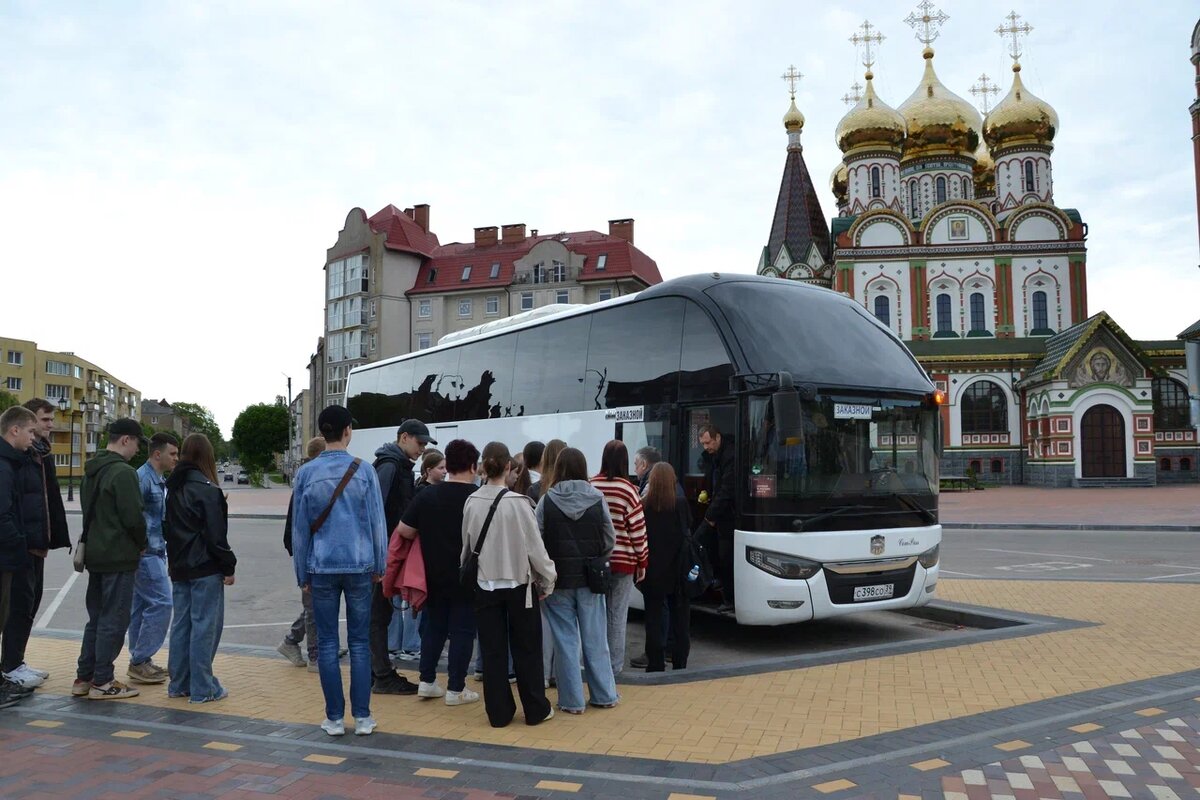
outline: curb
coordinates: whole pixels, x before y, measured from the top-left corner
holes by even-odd
[[[1158,532],[1200,532],[1200,525],[1175,525],[1105,524],[1037,523],[942,523],[943,530],[996,530],[1099,531]]]

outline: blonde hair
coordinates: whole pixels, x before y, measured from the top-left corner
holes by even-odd
[[[310,460],[316,457],[326,450],[326,442],[323,436],[318,436],[310,439],[307,444],[306,449],[306,457]]]

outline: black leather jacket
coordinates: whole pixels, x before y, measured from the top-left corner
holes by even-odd
[[[186,581],[218,574],[233,576],[237,560],[228,543],[228,510],[224,493],[193,465],[182,461],[167,479],[167,498],[164,528],[170,576],[173,581]]]

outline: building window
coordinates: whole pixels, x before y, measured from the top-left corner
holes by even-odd
[[[552,264],[551,278],[552,282],[564,282],[566,279],[566,268],[564,262],[554,260]]]
[[[432,314],[431,304],[431,300],[427,299],[423,299],[419,301],[418,308],[418,317],[424,319],[431,318]]]
[[[548,282],[548,278],[544,262],[540,262],[535,264],[532,270],[532,282],[536,284]]]
[[[437,268],[430,268],[428,274],[427,283],[431,284],[435,283],[437,275]]]
[[[951,303],[951,297],[947,294],[939,294],[936,299],[936,333],[943,334],[953,334],[952,324]]]
[[[344,289],[345,259],[328,263],[326,268],[327,272],[327,299],[331,300],[343,296]]]
[[[523,292],[521,295],[520,306],[522,311],[530,310],[534,308],[534,298],[532,292]]]
[[[1030,333],[1045,333],[1050,332],[1048,321],[1048,312],[1046,291],[1034,291],[1031,300],[1032,305],[1033,331]]]
[[[1181,383],[1170,378],[1155,378],[1152,385],[1153,392],[1154,424],[1156,430],[1173,430],[1186,429],[1190,427],[1189,401],[1186,389]]]
[[[604,271],[606,267],[607,254],[600,254],[597,259],[596,270],[599,271]]]
[[[1005,396],[998,384],[988,380],[981,380],[970,385],[964,392],[960,401],[962,430],[963,434],[988,433],[1008,433],[1008,411]]]
[[[976,292],[971,294],[969,299],[970,303],[971,332],[987,332],[987,327],[985,317],[985,299],[982,293]]]
[[[947,186],[945,177],[940,176],[936,178],[935,189],[936,203],[940,204],[945,202],[947,198]]]
[[[5,379],[6,383],[6,389],[10,391],[21,391],[22,385],[22,379],[18,377],[8,377]]]
[[[613,295],[613,289],[600,289],[598,292],[598,301],[604,301],[612,299]]]
[[[884,325],[890,327],[890,301],[888,297],[880,295],[875,297],[874,302],[874,314],[879,321]]]
[[[1159,467],[1161,471],[1171,471],[1171,459],[1165,457],[1160,460],[1160,467]]]
[[[1024,188],[1026,192],[1035,192],[1035,181],[1034,164],[1032,159],[1024,161]]]
[[[149,420],[150,424],[154,425],[158,424],[158,417],[156,416],[151,416]]]
[[[458,317],[472,317],[473,309],[472,299],[468,298],[459,300],[458,313]]]
[[[71,454],[55,453],[54,456],[54,463],[56,467],[69,467],[71,463]]]
[[[499,315],[499,297],[494,295],[486,297],[486,314],[490,316]]]
[[[369,334],[369,348],[371,352],[375,352],[377,348],[377,335],[373,333]]]
[[[461,281],[465,282],[470,280],[472,267],[469,265],[463,267],[461,277]]]
[[[74,366],[74,377],[77,379],[82,379],[82,368],[79,366]]]
[[[559,304],[565,304],[569,303],[569,294],[568,290],[558,290],[556,293],[556,298],[555,302]]]
[[[431,344],[431,333],[417,333],[417,349],[422,350],[430,348]]]
[[[1192,467],[1192,462],[1190,458],[1184,457],[1180,459],[1179,466],[1179,471],[1191,471]]]
[[[882,196],[881,187],[881,172],[879,166],[872,166],[870,171],[871,191],[871,198],[879,198]]]
[[[375,319],[377,315],[377,301],[371,299],[369,306],[369,314],[371,319]]]
[[[491,265],[490,278],[492,279],[496,279],[499,277],[501,265],[499,262],[496,262]]]
[[[962,196],[964,199],[968,199],[971,197],[970,186],[970,179],[963,177],[962,180]]]
[[[51,384],[46,384],[46,395],[47,399],[52,399],[65,398],[70,399],[70,389],[67,385]]]
[[[23,353],[20,351],[15,351],[9,350],[7,358],[8,364],[18,366],[23,365]]]
[[[915,180],[910,183],[910,216],[915,219],[919,217],[919,189],[916,181]]]
[[[1003,469],[1003,459],[992,459],[990,465],[992,474],[1002,474],[1004,470]]]
[[[52,360],[47,360],[46,365],[46,374],[66,376],[71,376],[71,365],[66,363]]]

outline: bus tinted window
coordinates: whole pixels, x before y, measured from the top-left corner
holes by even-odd
[[[413,390],[409,410],[409,416],[425,422],[439,422],[452,420],[454,416],[454,401],[465,392],[463,376],[459,372],[459,349],[424,354],[413,361]]]
[[[708,315],[701,307],[688,301],[685,314],[682,347],[680,381],[680,400],[702,399],[726,396],[729,392],[729,377],[735,373],[724,342]]]
[[[514,416],[577,411],[585,407],[592,408],[593,404],[583,405],[587,347],[591,314],[519,331],[511,402]]]
[[[585,410],[671,403],[677,399],[684,303],[683,299],[670,297],[640,302],[593,313],[587,356],[584,403]]]
[[[398,426],[408,415],[411,393],[413,366],[411,361],[404,361],[355,373],[351,383],[353,394],[347,398],[347,406],[356,422],[356,427],[361,429]]]
[[[481,341],[458,349],[461,353],[458,371],[462,378],[461,385],[457,394],[456,419],[463,420],[492,418],[515,415],[515,410],[511,407],[514,363],[517,340],[515,333]]]

